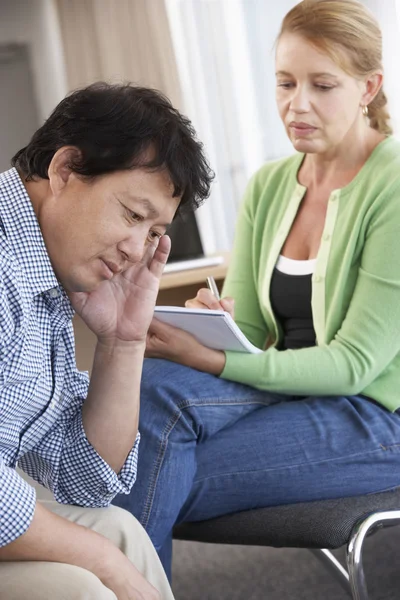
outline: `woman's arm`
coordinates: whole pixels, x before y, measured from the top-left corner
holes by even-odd
[[[298,350],[278,351],[272,347],[261,355],[249,355],[227,352],[225,367],[221,377],[251,385],[260,389],[291,394],[310,395],[350,395],[362,392],[390,365],[400,350],[400,217],[396,197],[388,197],[386,205],[382,205],[368,228],[356,285],[346,316],[338,332],[329,344]]]

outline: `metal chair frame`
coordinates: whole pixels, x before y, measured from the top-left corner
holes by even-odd
[[[353,528],[350,539],[347,545],[346,552],[347,571],[329,550],[325,549],[308,549],[334,576],[353,600],[369,600],[367,585],[363,566],[362,555],[365,538],[384,526],[400,524],[400,510],[392,510],[373,513],[366,518],[357,522]]]
[[[394,509],[383,511],[375,511],[357,521],[353,527],[346,548],[346,554],[347,570],[335,557],[330,550],[322,548],[310,548],[306,546],[296,546],[309,550],[331,573],[341,585],[352,600],[369,600],[366,580],[363,565],[363,546],[366,537],[372,534],[382,527],[400,524],[400,510]],[[195,541],[211,542],[218,543],[215,539],[205,539],[192,534],[188,536],[179,532],[176,539],[185,539]],[[222,543],[230,543],[228,540]],[[267,544],[256,544],[259,545],[269,545]],[[235,540],[234,544],[239,543]]]

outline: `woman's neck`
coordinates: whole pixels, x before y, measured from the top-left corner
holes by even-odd
[[[370,128],[366,136],[351,139],[347,136],[340,144],[327,153],[321,154],[307,154],[299,171],[298,177],[299,183],[310,189],[313,188],[328,187],[332,189],[342,188],[346,185],[356,176],[367,160],[376,146],[385,139],[384,135]]]

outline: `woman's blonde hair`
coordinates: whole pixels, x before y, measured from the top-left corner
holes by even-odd
[[[382,36],[380,28],[372,13],[358,0],[303,0],[287,13],[283,20],[278,39],[285,33],[295,33],[301,35],[317,48],[327,54],[348,73],[355,77],[364,78],[378,71],[382,71]],[[368,107],[368,115],[371,127],[383,134],[389,134],[393,132],[389,123],[390,117],[386,107],[387,99],[382,87]]]

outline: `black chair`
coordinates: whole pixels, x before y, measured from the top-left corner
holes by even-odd
[[[362,560],[363,543],[366,536],[385,526],[400,524],[400,487],[391,491],[354,497],[279,506],[246,511],[200,522],[183,523],[174,528],[174,539],[223,544],[301,548],[307,548],[335,574],[344,588],[354,600],[369,600]],[[329,550],[338,548],[347,544],[346,553],[348,571],[341,565]]]

